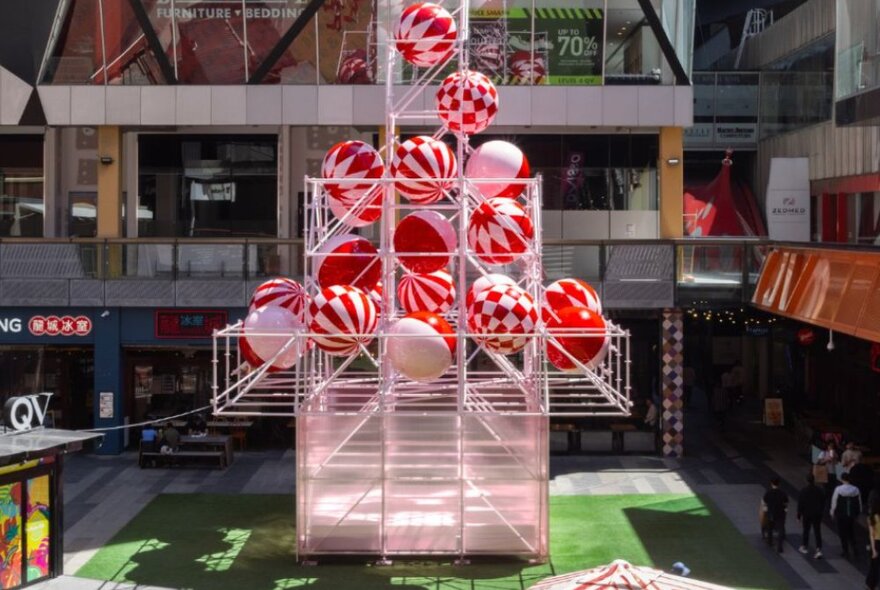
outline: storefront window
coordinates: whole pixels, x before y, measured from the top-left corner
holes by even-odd
[[[10,236],[17,237],[39,237],[43,235],[44,204],[43,195],[43,136],[0,136],[0,237]]]
[[[880,53],[880,30],[878,30],[878,19],[880,19],[880,0],[838,0],[837,5],[836,30],[836,64],[834,70],[836,77],[836,96],[838,100],[861,93],[867,90],[880,87],[880,62],[877,58]]]
[[[224,237],[256,236],[275,237],[277,233],[277,138],[273,135],[251,136],[228,136],[140,135],[139,142],[139,211],[138,235],[153,237]]]
[[[874,245],[880,245],[880,192],[868,192],[855,195],[856,203],[856,240],[859,244]]]

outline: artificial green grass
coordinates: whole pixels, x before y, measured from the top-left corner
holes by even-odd
[[[165,494],[156,498],[75,574],[96,579],[199,590],[286,590],[307,585],[315,590],[354,587],[361,589],[395,588],[400,589],[523,590],[544,577],[592,567],[621,558],[636,564],[668,569],[676,561],[684,561],[692,570],[692,577],[740,588],[773,590],[787,588],[783,580],[708,499],[691,495],[558,496],[551,498],[551,563],[533,566],[520,561],[476,560],[468,567],[428,561],[398,561],[392,566],[379,567],[364,565],[363,560],[344,563],[337,559],[324,559],[319,566],[299,566],[295,559],[294,500],[293,496]]]

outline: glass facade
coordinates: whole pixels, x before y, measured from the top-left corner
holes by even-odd
[[[43,153],[43,137],[38,135],[15,136],[11,135],[0,135],[0,237],[39,237],[43,235],[44,204]]]
[[[291,38],[284,39],[309,4],[304,0],[243,0],[239,2],[195,0],[139,0],[137,6],[151,27],[142,29],[131,3],[114,0],[71,0],[61,6],[66,9],[44,61],[41,82],[47,84],[246,84],[381,84],[389,74],[402,84],[419,75],[409,64],[399,64],[394,72],[387,72],[381,67],[401,6],[380,3],[375,0],[328,0]],[[476,67],[502,84],[598,85],[604,83],[672,84],[669,66],[637,0],[490,0],[471,6],[469,53]],[[655,0],[652,4],[686,71],[690,71],[694,0],[672,2]],[[454,12],[455,4],[445,7]]]
[[[880,0],[838,0],[836,19],[836,62],[835,67],[836,99],[840,100],[873,89],[880,88],[880,26]]]

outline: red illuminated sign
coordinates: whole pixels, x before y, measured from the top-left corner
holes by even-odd
[[[158,310],[155,315],[155,338],[181,339],[200,338],[212,338],[214,329],[221,329],[227,325],[227,312],[212,310],[208,311],[194,310]]]
[[[87,316],[61,316],[51,315],[46,317],[38,315],[30,318],[28,322],[28,329],[33,336],[86,336],[91,333],[92,327],[92,322]]]

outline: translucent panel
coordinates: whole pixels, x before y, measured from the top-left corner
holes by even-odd
[[[674,49],[679,61],[689,77],[692,69],[695,8],[696,0],[661,0],[659,13],[662,25]]]
[[[244,277],[244,245],[232,244],[179,244],[177,248],[177,271],[178,277],[212,277],[217,278]]]
[[[104,248],[99,245],[94,246],[104,278],[152,278],[171,279],[174,274],[174,244],[163,244],[151,243],[149,244],[107,244]]]
[[[545,274],[548,281],[569,277],[577,277],[588,281],[597,286],[601,279],[601,246],[571,245],[555,245],[553,246],[544,246],[543,253],[543,261]]]
[[[39,136],[1,136],[0,141],[0,236],[29,237],[39,237],[43,235],[44,208],[43,195],[44,186],[43,177],[43,138]]]
[[[605,56],[605,84],[652,84],[671,83],[672,79],[655,36],[636,0],[622,2],[616,2],[609,6],[607,17]]]
[[[302,250],[301,245],[288,243],[250,243],[247,245],[248,251],[248,262],[254,261],[256,263],[248,265],[248,278],[255,279],[283,276],[302,282]]]
[[[837,5],[836,28],[836,96],[838,100],[880,86],[880,61],[876,58],[880,53],[880,34],[877,24],[880,19],[880,0],[838,0]]]
[[[681,301],[687,301],[689,297],[708,299],[729,299],[739,297],[743,288],[743,265],[748,265],[749,261],[744,259],[748,252],[742,244],[710,244],[695,246],[677,246],[678,268],[677,282]],[[689,290],[695,290],[699,295],[689,295]]]

